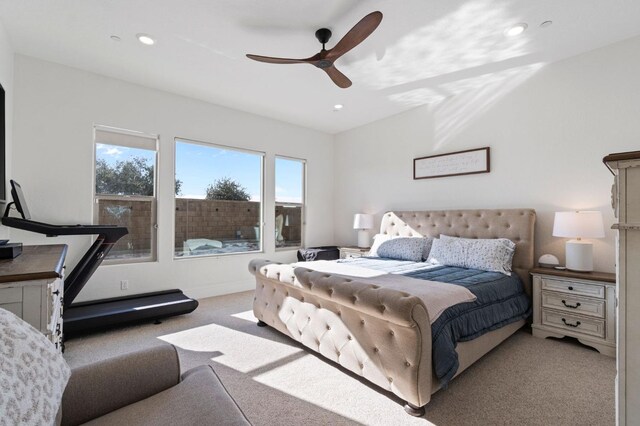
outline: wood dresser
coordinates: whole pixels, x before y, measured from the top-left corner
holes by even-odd
[[[63,326],[62,318],[63,312],[62,303],[64,287],[63,279],[64,273],[64,264],[67,251],[67,245],[41,245],[39,246],[25,246],[21,255],[14,259],[8,259],[0,260],[0,307],[12,312],[23,319],[48,337],[61,352],[63,348],[62,340]]]
[[[618,295],[618,337],[616,391],[617,425],[637,425],[640,417],[640,260],[640,151],[611,154],[603,159],[604,163],[614,175],[614,182],[611,196],[612,206],[617,222],[612,228],[617,230],[616,247],[616,260]]]

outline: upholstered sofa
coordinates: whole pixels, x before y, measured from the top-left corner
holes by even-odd
[[[62,425],[76,425],[80,424],[103,425],[226,425],[230,426],[249,425],[250,423],[209,365],[198,366],[181,375],[177,351],[173,346],[166,344],[161,346],[108,359],[74,369],[63,395],[60,420]]]

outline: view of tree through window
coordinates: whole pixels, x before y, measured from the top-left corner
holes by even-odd
[[[219,200],[250,201],[251,195],[238,183],[229,178],[223,178],[218,180],[214,184],[210,184],[207,188],[205,198],[212,200],[218,199]]]
[[[260,153],[177,139],[175,147],[176,175],[176,182],[180,182],[180,192],[176,191],[175,232],[175,257],[223,254],[256,251],[261,250],[261,222],[262,168],[264,155]]]
[[[280,248],[291,247],[298,247],[302,246],[304,223],[304,197],[305,161],[291,158],[276,157],[275,164],[275,221],[276,247]]]
[[[134,135],[97,128],[95,150],[95,197],[94,222],[98,224],[118,225],[127,227],[129,233],[113,247],[107,258],[113,260],[133,260],[140,261],[155,259],[156,209],[155,188],[156,150],[157,138]],[[181,187],[181,183],[176,182],[177,191]]]

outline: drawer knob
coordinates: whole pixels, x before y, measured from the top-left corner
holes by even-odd
[[[51,294],[55,295],[59,295],[60,293],[60,291],[58,290],[55,291]]]
[[[581,323],[580,321],[576,321],[576,323],[574,324],[568,323],[565,318],[562,318],[562,322],[567,326],[572,327],[578,327]]]
[[[576,309],[582,305],[580,304],[582,303],[578,302],[574,305],[567,304],[565,300],[562,300],[562,302],[564,306],[569,308]]]
[[[569,285],[568,290],[573,291],[574,289],[571,285],[570,287]]]

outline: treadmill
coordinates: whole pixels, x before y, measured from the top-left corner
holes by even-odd
[[[63,235],[97,235],[97,238],[72,271],[64,280],[63,315],[63,327],[65,338],[73,334],[138,322],[153,320],[190,313],[198,307],[197,301],[184,295],[182,291],[177,289],[76,303],[72,303],[93,274],[119,239],[128,234],[128,228],[111,225],[55,225],[33,221],[31,217],[20,185],[11,179],[11,191],[13,202],[8,204],[1,222],[6,226],[37,233],[52,237]],[[9,217],[12,204],[22,217]]]

